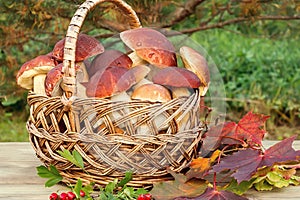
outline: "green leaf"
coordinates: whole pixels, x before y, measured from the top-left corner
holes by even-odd
[[[40,177],[44,178],[48,178],[49,180],[45,183],[45,187],[50,187],[60,182],[63,178],[59,173],[59,171],[54,167],[56,166],[50,165],[49,168],[48,168],[44,166],[39,166],[36,168],[38,173],[37,173]]]
[[[83,187],[82,188],[82,189],[85,193],[87,197],[90,197],[90,194],[95,190],[93,190],[95,183],[91,182],[90,184],[86,185]],[[99,190],[102,191],[104,190]]]
[[[269,191],[273,189],[273,186],[268,183],[267,181],[263,180],[259,182],[254,184],[254,187],[259,191]]]
[[[49,178],[47,182],[46,180],[45,187],[51,187],[55,185],[61,181],[61,179],[54,178],[50,178],[50,180]]]
[[[81,179],[78,179],[75,186],[73,190],[77,198],[80,198],[80,191],[82,188],[82,183]]]
[[[131,187],[126,187],[123,191],[123,192],[127,197],[132,198],[134,193],[134,189]]]
[[[75,150],[73,150],[72,155],[69,150],[64,149],[63,151],[58,150],[58,153],[63,157],[78,167],[84,169],[83,159],[79,153]]]
[[[282,176],[280,176],[277,172],[273,171],[268,173],[267,174],[267,180],[271,183],[275,183],[282,180],[283,179]]]
[[[79,152],[75,150],[72,152],[72,154],[74,158],[77,162],[78,166],[83,169],[84,167],[83,159]]]
[[[233,192],[236,194],[241,195],[248,191],[253,185],[253,183],[255,179],[251,179],[250,181],[243,181],[239,184],[238,184],[236,179],[233,179],[226,188],[226,190]]]
[[[125,173],[125,177],[118,183],[118,186],[121,187],[125,186],[128,182],[132,180],[132,172],[129,171]]]
[[[105,190],[106,193],[113,193],[114,190],[117,186],[118,179],[113,179],[115,180],[111,182],[106,185]]]
[[[140,188],[136,190],[135,193],[137,196],[142,194],[146,194],[150,192],[148,191],[147,190],[143,188]]]

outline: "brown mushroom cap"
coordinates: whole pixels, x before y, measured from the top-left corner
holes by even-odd
[[[155,30],[148,28],[140,28],[136,29],[132,29],[120,33],[120,37],[123,42],[130,48],[136,52],[138,56],[150,63],[162,68],[169,66],[177,66],[177,62],[176,58],[175,49],[172,43],[161,33]]]
[[[182,60],[184,64],[187,69],[193,72],[198,76],[201,81],[201,85],[203,88],[202,97],[205,94],[209,86],[210,80],[210,75],[207,62],[206,60],[200,53],[193,49],[189,47],[184,46],[180,48],[180,53]]]
[[[63,71],[62,73],[63,63],[61,63],[59,64],[50,70],[47,74],[45,81],[45,91],[47,96],[55,96],[59,95],[61,89],[60,88],[60,84],[63,77]],[[76,65],[75,69],[77,72],[80,68],[80,66]]]
[[[123,67],[129,69],[132,65],[132,61],[129,56],[120,51],[116,50],[105,50],[104,52],[96,56],[93,60],[91,64],[87,69],[88,73],[89,73],[90,77],[98,71],[100,70],[104,70],[109,67],[114,66]]]
[[[79,34],[78,37],[76,44],[75,61],[78,62],[85,60],[87,58],[101,53],[104,52],[104,48],[102,44],[96,39],[93,37],[89,36],[85,34]],[[63,61],[64,48],[65,38],[56,43],[52,52],[52,56],[58,61]]]
[[[87,85],[87,91],[86,89],[87,96],[92,97],[105,98],[127,90],[135,83],[135,78],[134,74],[129,71],[127,68],[113,66],[108,68],[104,71],[99,71],[91,77],[90,81]]]
[[[45,91],[47,96],[52,96],[52,94],[53,90],[57,90],[53,88],[59,87],[59,84],[63,76],[62,70],[63,64],[62,62],[61,64],[59,64],[48,72],[48,73],[45,80]]]
[[[197,76],[197,75],[187,69],[175,67],[170,67],[159,70],[154,76],[153,75],[152,81],[157,84],[174,87],[181,87],[194,88],[198,88],[201,84],[200,80]]]
[[[55,62],[50,55],[41,55],[23,64],[17,74],[16,79],[17,80],[17,84],[26,89],[32,89],[33,87],[33,77],[39,74],[47,74],[51,69],[55,67],[56,63]]]
[[[166,102],[171,100],[171,96],[169,90],[164,87],[160,85],[156,84],[145,84],[135,89],[131,97],[132,99],[136,99],[141,100],[153,102]]]

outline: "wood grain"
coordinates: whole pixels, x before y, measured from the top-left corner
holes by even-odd
[[[48,188],[44,187],[45,179],[41,178],[37,176],[36,167],[42,164],[37,158],[34,151],[29,143],[13,143],[0,143],[0,200],[40,200],[47,199],[52,192],[59,191],[68,191],[68,189],[62,186],[58,185]],[[300,191],[299,193],[300,186],[289,186],[289,187],[268,192],[259,192],[252,190],[245,195],[252,200],[281,200],[283,199],[296,200],[300,199]],[[276,141],[263,141],[266,148],[274,144]],[[300,141],[294,141],[294,149],[300,149]]]

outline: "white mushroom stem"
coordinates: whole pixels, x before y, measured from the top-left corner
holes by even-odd
[[[80,68],[77,72],[76,70],[76,78],[80,83],[84,83],[89,81],[89,76],[85,65],[83,61],[81,62],[77,62],[76,65],[81,67]]]
[[[138,66],[139,65],[143,65],[147,64],[147,62],[138,56],[135,51],[129,54],[128,55],[132,61],[132,67]]]
[[[120,93],[111,97],[111,101],[116,102],[127,102],[131,101],[131,97],[125,92],[127,91],[124,91]],[[114,121],[116,121],[124,117],[124,116],[121,111],[113,111],[110,115],[111,119]],[[123,114],[128,114],[130,112],[130,108],[125,107],[121,110],[125,113]],[[131,119],[130,122],[132,124],[136,123],[136,119]],[[120,126],[120,128],[124,128],[124,126]]]
[[[193,89],[182,87],[172,87],[171,90],[173,100],[175,98],[184,97],[188,97],[192,95],[193,93]]]
[[[39,94],[46,95],[45,90],[45,85],[44,87],[45,82],[46,74],[39,74],[33,77],[33,92]]]

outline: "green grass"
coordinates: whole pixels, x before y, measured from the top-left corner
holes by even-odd
[[[28,141],[28,133],[26,129],[26,122],[22,119],[17,119],[17,118],[12,120],[10,119],[1,117],[0,124],[0,141],[3,142],[19,142]]]
[[[270,134],[274,138],[282,139],[288,135],[299,134],[300,120],[300,50],[299,46],[300,42],[300,38],[295,38],[291,37],[276,39],[252,37],[237,34],[227,31],[214,29],[194,34],[192,38],[201,44],[212,58],[220,71],[225,85],[227,109],[227,115],[229,119],[238,120],[246,112],[250,110],[272,116],[268,121],[268,126]]]

